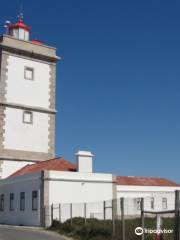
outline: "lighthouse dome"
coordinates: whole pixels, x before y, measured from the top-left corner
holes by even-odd
[[[17,23],[13,24],[11,22],[8,26],[8,35],[12,36],[12,37],[22,40],[29,41],[29,39],[30,27],[26,25],[25,25],[22,18],[19,18]]]

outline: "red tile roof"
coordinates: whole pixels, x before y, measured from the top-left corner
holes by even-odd
[[[76,165],[62,158],[54,158],[56,159],[52,159],[44,161],[43,161],[33,164],[29,164],[20,169],[8,177],[14,177],[23,175],[32,173],[39,172],[44,170],[48,170],[65,171],[76,171]]]
[[[128,185],[145,186],[176,186],[180,187],[180,185],[170,180],[163,178],[156,178],[144,177],[126,176],[118,176],[117,179],[117,184],[120,185]]]
[[[29,164],[20,169],[7,178],[19,176],[27,174],[39,172],[45,170],[67,171],[77,171],[77,169],[76,165],[68,161],[63,158],[56,158],[48,160],[39,162],[38,162],[34,164]],[[176,186],[180,187],[180,185],[174,182],[167,179],[161,178],[138,177],[133,176],[117,176],[116,180],[118,185],[126,185],[145,186]]]

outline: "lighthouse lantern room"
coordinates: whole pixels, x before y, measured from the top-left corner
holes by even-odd
[[[6,25],[7,29],[7,34],[18,39],[22,40],[29,41],[29,37],[30,27],[24,24],[23,20],[23,16],[22,13],[19,17],[18,15],[18,22],[14,24],[12,24],[8,22],[7,23]]]

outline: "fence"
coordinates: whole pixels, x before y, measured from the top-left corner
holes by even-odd
[[[54,220],[55,220],[61,223],[67,222],[70,225],[76,224],[77,218],[81,218],[81,224],[88,225],[90,221],[98,219],[99,223],[106,227],[110,229],[112,236],[116,236],[116,239],[126,240],[133,239],[139,239],[140,235],[142,240],[147,239],[154,239],[158,234],[158,236],[168,240],[172,239],[176,240],[180,240],[179,231],[180,224],[179,220],[180,204],[180,192],[176,191],[175,195],[175,199],[169,204],[166,210],[164,209],[164,205],[161,207],[157,205],[156,208],[153,205],[152,198],[148,197],[142,198],[125,198],[115,199],[108,201],[97,202],[89,203],[68,203],[53,204],[50,206],[46,206],[45,209],[44,221],[46,226],[50,226]],[[168,231],[170,232],[161,232],[153,231],[158,229]],[[143,229],[142,233],[139,228]]]

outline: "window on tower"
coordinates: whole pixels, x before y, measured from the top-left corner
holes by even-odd
[[[30,111],[24,111],[23,114],[23,123],[25,123],[32,124],[33,122],[33,113]]]
[[[34,69],[30,67],[25,67],[24,72],[24,78],[28,80],[34,80]]]

